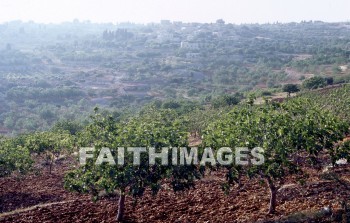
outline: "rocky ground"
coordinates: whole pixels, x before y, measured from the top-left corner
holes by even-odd
[[[302,186],[294,182],[292,177],[278,193],[278,202],[277,213],[273,215],[266,215],[269,199],[269,193],[265,186],[258,180],[248,186],[235,197],[234,189],[228,196],[221,189],[221,185],[224,181],[224,176],[222,172],[210,174],[198,182],[195,189],[175,194],[165,186],[158,195],[153,196],[149,193],[141,199],[135,202],[131,197],[127,197],[126,206],[126,222],[176,222],[180,223],[191,222],[298,222],[342,222],[341,215],[341,202],[345,200],[350,201],[350,165],[345,165],[334,169],[330,176],[319,171],[309,171],[310,179],[306,185]],[[0,223],[25,222],[114,222],[117,210],[117,195],[113,197],[106,197],[94,202],[89,195],[81,195],[63,190],[63,174],[71,167],[73,160],[67,159],[54,167],[53,173],[50,174],[45,170],[22,177],[10,177],[0,179]],[[321,210],[326,207],[330,207],[333,214],[325,216]],[[338,180],[332,179],[335,175],[339,176]]]

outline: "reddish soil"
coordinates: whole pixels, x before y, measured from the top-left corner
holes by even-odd
[[[224,180],[224,173],[211,174],[198,182],[196,188],[176,195],[166,187],[157,195],[153,197],[149,192],[143,198],[134,203],[131,197],[127,197],[126,206],[126,222],[176,222],[180,223],[191,222],[258,222],[256,221],[267,222],[298,212],[314,213],[327,206],[332,206],[334,210],[340,209],[340,201],[344,199],[350,200],[350,165],[345,165],[334,170],[341,177],[342,183],[320,178],[321,171],[309,171],[310,179],[306,186],[290,185],[280,190],[278,194],[278,202],[277,213],[273,215],[266,215],[269,199],[268,190],[260,183],[256,181],[235,197],[233,192],[226,196],[221,189],[221,184]],[[67,160],[56,166],[52,174],[44,171],[40,174],[33,174],[20,178],[12,177],[0,179],[0,223],[25,222],[114,222],[117,209],[117,196],[104,198],[94,203],[89,196],[68,192],[63,189],[63,176],[73,161]],[[324,221],[318,220],[304,222],[331,222],[326,219]],[[287,184],[294,183],[291,177]]]

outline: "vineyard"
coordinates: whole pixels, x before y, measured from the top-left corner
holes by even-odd
[[[350,122],[350,86],[348,83],[343,85],[338,85],[334,87],[329,88],[325,88],[307,92],[301,94],[300,97],[307,98],[311,100],[317,104],[322,110],[326,110],[330,111],[335,115],[344,120]]]
[[[225,109],[194,110],[180,115],[177,110],[152,107],[148,107],[137,115],[121,119],[117,119],[96,109],[89,123],[84,127],[68,122],[61,123],[50,131],[20,135],[13,138],[2,138],[0,148],[0,222],[54,222],[229,222],[348,222],[350,219],[348,207],[350,198],[350,167],[344,160],[349,160],[350,142],[347,138],[349,132],[350,86],[346,85],[335,88],[316,90],[302,93],[281,103],[270,102],[255,106],[253,97]],[[199,135],[201,139],[196,152],[207,161],[202,165],[195,164],[187,165],[162,165],[159,158],[152,166],[148,161],[151,157],[146,153],[136,156],[140,164],[135,166],[132,162],[136,153],[127,152],[123,157],[122,165],[111,165],[107,162],[97,166],[94,159],[87,159],[83,166],[78,163],[79,148],[94,146],[93,156],[100,158],[99,154],[104,152],[103,160],[110,155],[120,158],[119,147],[140,147],[151,148],[159,152],[166,147],[184,147],[189,149],[189,138],[192,131]],[[221,148],[237,148],[235,147],[262,148],[255,152],[264,159],[262,164],[256,165],[246,156],[247,165],[236,165],[232,163],[219,163],[211,161],[210,157],[215,156],[216,160],[237,160],[237,153],[223,153]],[[213,148],[215,155],[209,153],[207,148]],[[111,148],[110,153],[106,152],[104,148]],[[173,154],[168,154],[170,159],[174,159]]]

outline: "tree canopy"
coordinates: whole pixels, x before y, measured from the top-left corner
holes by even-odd
[[[161,161],[157,159],[155,164],[149,164],[149,153],[142,153],[139,157],[140,161],[139,165],[134,165],[133,160],[134,156],[131,152],[125,151],[123,164],[111,165],[107,163],[96,165],[93,159],[88,159],[86,165],[82,166],[78,169],[67,174],[65,180],[65,187],[71,190],[86,193],[90,193],[96,196],[100,190],[104,190],[108,193],[113,193],[116,189],[119,193],[119,210],[117,216],[117,220],[123,220],[125,195],[129,194],[135,198],[143,195],[146,188],[150,188],[155,195],[161,187],[162,179],[169,179],[172,190],[177,191],[187,189],[194,185],[194,180],[200,177],[200,173],[196,166],[161,165]],[[177,118],[176,112],[169,110],[158,110],[151,109],[138,116],[131,119],[125,122],[117,122],[110,116],[103,116],[96,114],[93,118],[93,122],[87,127],[80,140],[80,146],[95,146],[94,156],[97,157],[103,148],[109,148],[114,158],[118,156],[118,147],[147,147],[147,149],[154,148],[157,152],[161,151],[163,147],[187,147],[188,143],[188,135],[185,124]]]
[[[319,153],[325,149],[333,158],[336,152],[332,148],[336,142],[344,137],[344,133],[348,131],[349,125],[335,117],[328,112],[318,109],[311,101],[299,99],[295,99],[284,104],[269,104],[261,106],[245,106],[235,108],[225,116],[211,124],[204,133],[204,145],[217,149],[221,147],[247,147],[251,149],[258,147],[262,149],[265,161],[262,165],[254,165],[251,163],[244,167],[233,165],[227,167],[228,186],[233,183],[240,183],[240,178],[245,175],[250,179],[255,178],[265,180],[271,195],[270,202],[269,213],[275,212],[277,201],[276,199],[278,188],[283,185],[284,178],[290,174],[302,173],[296,158],[301,151],[309,154],[309,159],[314,162]]]

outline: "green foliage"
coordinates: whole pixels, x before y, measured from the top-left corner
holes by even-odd
[[[13,172],[17,172],[22,174],[28,172],[26,171],[30,170],[33,163],[33,161],[31,158],[29,150],[21,145],[20,140],[19,138],[11,139],[1,139],[0,137],[0,177],[8,176],[9,175]]]
[[[188,114],[195,110],[200,108],[201,107],[199,103],[196,101],[177,100],[173,100],[171,99],[163,101],[155,100],[142,108],[141,110],[141,114],[142,113],[147,110],[156,108],[159,109],[170,109],[174,111],[179,115],[183,115]]]
[[[346,84],[346,85],[341,86],[331,89],[325,89],[317,91],[305,92],[298,97],[310,99],[315,105],[319,107],[319,109],[330,111],[334,115],[350,123],[350,85]]]
[[[299,173],[301,170],[298,165],[295,158],[301,151],[307,152],[310,156],[311,162],[322,151],[326,149],[332,157],[336,157],[332,148],[334,143],[341,139],[348,130],[349,125],[341,121],[330,113],[319,109],[315,104],[308,100],[298,98],[283,104],[270,104],[255,107],[250,105],[235,108],[229,113],[213,123],[208,127],[203,136],[203,140],[204,146],[208,146],[216,149],[223,147],[247,147],[250,149],[257,147],[263,148],[263,154],[265,158],[265,162],[261,165],[250,165],[242,167],[234,165],[227,167],[229,169],[227,177],[229,183],[238,183],[241,176],[246,175],[250,178],[260,178],[265,179],[270,188],[272,199],[276,202],[275,196],[279,187],[278,183],[283,181],[285,177],[291,174]],[[270,203],[270,213],[275,210],[274,204]]]
[[[314,77],[313,77],[304,81],[303,82],[302,84],[303,88],[310,89],[315,89],[323,87],[327,85],[327,83],[325,79],[322,77],[316,76]]]
[[[348,162],[350,159],[350,142],[349,140],[347,141],[338,143],[334,148],[332,148],[330,152],[332,153],[332,164],[335,165],[337,161],[341,159],[346,159]]]
[[[84,96],[84,92],[75,88],[69,87],[53,88],[47,89],[43,88],[25,87],[14,87],[9,90],[6,95],[9,100],[12,100],[20,102],[26,99],[33,99],[38,100],[42,102],[52,101],[55,102],[61,102],[65,100],[65,99],[76,98]]]
[[[40,155],[44,155],[46,160],[49,165],[50,174],[55,160],[62,154],[69,154],[73,151],[74,143],[74,139],[72,135],[67,131],[57,131],[55,132],[39,132],[27,135],[24,146],[32,153],[36,153]]]
[[[219,119],[221,116],[226,110],[220,111],[210,108],[206,109],[197,109],[191,112],[184,117],[189,121],[187,122],[188,132],[189,132],[196,137],[197,137],[201,136],[206,127],[215,120]]]
[[[148,153],[142,153],[140,165],[133,165],[133,154],[126,150],[124,157],[125,164],[110,165],[105,163],[96,166],[93,159],[88,159],[87,164],[67,174],[65,178],[65,186],[67,189],[85,193],[90,193],[95,196],[99,191],[104,190],[108,193],[112,193],[116,190],[120,191],[120,195],[127,193],[135,197],[139,197],[143,195],[146,188],[150,188],[155,195],[161,187],[161,180],[167,178],[174,191],[186,189],[194,186],[194,180],[200,177],[200,173],[195,166],[175,166],[171,165],[167,166],[160,165],[160,160],[156,160],[156,165],[150,165],[148,161],[149,160]],[[118,158],[117,151],[117,147],[153,147],[159,152],[162,147],[183,147],[188,145],[188,134],[186,130],[186,124],[177,118],[177,113],[172,110],[160,110],[150,109],[145,111],[140,115],[130,119],[126,122],[117,122],[110,116],[103,116],[97,113],[93,118],[93,122],[89,125],[81,135],[79,142],[80,146],[94,146],[96,149],[93,156],[96,158],[103,147],[110,148],[114,158]]]
[[[62,131],[59,131],[55,132],[39,132],[31,134],[30,134],[26,137],[26,141],[25,146],[28,147],[31,152],[40,153],[46,152],[53,153],[60,153],[64,151],[71,151],[73,146],[74,140],[70,134],[69,132]]]
[[[81,124],[76,121],[63,120],[56,122],[52,128],[52,131],[68,131],[71,135],[75,135],[80,131],[83,129],[82,124]]]
[[[300,91],[299,87],[297,86],[299,85],[293,84],[286,84],[284,85],[283,86],[282,91],[287,92],[289,96],[292,92],[293,93]]]
[[[350,81],[350,75],[341,75],[343,76],[338,76],[334,78],[334,84],[336,84],[349,83]]]
[[[325,77],[326,84],[329,85],[333,85],[334,81],[334,78],[332,77]]]
[[[348,39],[349,33],[347,29],[337,29],[344,24],[338,23],[313,23],[265,24],[261,25],[251,24],[233,26],[229,24],[206,24],[206,31],[193,24],[185,24],[194,31],[190,43],[199,44],[195,49],[180,48],[178,39],[187,39],[188,33],[175,24],[169,24],[170,35],[163,40],[164,35],[155,35],[163,32],[161,26],[130,24],[99,24],[79,22],[49,25],[15,22],[8,24],[8,28],[3,30],[0,41],[0,102],[2,106],[0,110],[0,126],[6,126],[13,134],[29,131],[41,131],[50,129],[56,121],[64,119],[81,119],[89,114],[94,106],[136,110],[140,109],[154,98],[166,101],[172,99],[179,102],[185,98],[191,103],[198,102],[208,95],[215,97],[233,92],[244,92],[258,89],[265,85],[275,89],[293,79],[292,73],[298,70],[301,76],[311,73],[319,74],[334,71],[334,83],[348,82],[349,71],[338,65],[347,66],[349,61]],[[227,101],[218,100],[212,103],[216,106],[226,105]],[[25,35],[14,35],[18,30],[25,30]],[[67,30],[75,29],[74,35],[67,34]],[[219,29],[225,35],[216,35]],[[50,44],[59,41],[58,45]],[[181,106],[175,110],[182,110]]]
[[[264,97],[265,96],[271,96],[274,94],[270,91],[262,91],[260,95]]]
[[[167,101],[162,104],[162,108],[165,109],[177,109],[181,107],[181,104],[178,102],[171,100],[169,101]]]
[[[240,100],[237,96],[229,95],[223,95],[211,100],[211,104],[213,108],[218,108],[228,106],[237,105],[240,101]]]

